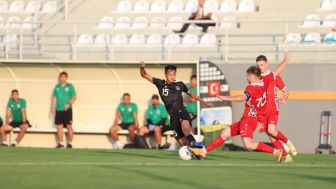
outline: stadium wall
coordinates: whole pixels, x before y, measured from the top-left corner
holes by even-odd
[[[279,119],[279,128],[296,144],[299,152],[313,153],[319,142],[320,120],[321,112],[327,110],[332,111],[332,145],[336,147],[336,129],[335,125],[336,101],[336,79],[335,75],[336,65],[332,64],[289,64],[285,71],[282,74],[283,79],[291,93],[287,105],[282,107]],[[244,89],[246,85],[245,71],[252,63],[250,64],[219,64],[219,67],[222,69],[230,87],[230,91],[233,93],[238,93]],[[244,108],[243,103],[233,103],[233,120],[239,120]],[[269,141],[264,134],[256,133],[255,138],[257,140]],[[240,138],[236,138],[232,141],[237,144],[242,145]],[[276,66],[272,63],[271,67],[272,69]]]
[[[28,118],[33,127],[30,130],[34,132],[25,137],[21,143],[25,146],[46,147],[53,147],[56,143],[55,137],[51,137],[55,134],[55,127],[53,123],[53,118],[50,114],[52,91],[57,82],[58,73],[66,70],[69,74],[69,82],[74,84],[77,94],[77,100],[74,105],[74,131],[83,134],[75,136],[74,143],[74,147],[112,147],[108,140],[107,136],[109,129],[112,125],[115,115],[115,111],[120,101],[121,95],[126,92],[130,92],[132,101],[138,105],[139,111],[139,122],[142,127],[144,120],[145,112],[150,102],[150,99],[153,94],[157,94],[157,90],[155,86],[142,78],[139,73],[139,67],[138,63],[108,64],[86,63],[62,63],[57,64],[41,63],[2,63],[0,66],[0,83],[1,87],[0,100],[0,114],[4,119],[6,107],[11,90],[17,88],[20,92],[20,97],[25,98],[27,102],[27,110]],[[196,62],[181,64],[177,64],[178,68],[178,79],[188,83],[191,75],[196,72]],[[156,77],[164,78],[164,64],[149,64],[146,71]],[[96,134],[95,138],[90,139],[91,143],[86,146],[80,143],[89,137],[90,133]],[[44,143],[36,143],[42,139]]]

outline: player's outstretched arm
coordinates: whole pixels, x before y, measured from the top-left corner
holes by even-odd
[[[281,104],[285,105],[288,99],[289,95],[289,90],[286,88],[285,88],[281,90],[283,93],[283,98],[281,98],[281,102],[280,100]]]
[[[274,72],[275,76],[280,75],[280,74],[285,68],[288,63],[291,56],[290,55],[287,51],[284,56],[284,58],[282,62],[278,65]]]
[[[140,64],[140,73],[141,77],[151,82],[152,84],[153,82],[153,77],[147,73],[145,69],[145,65],[144,61],[141,61]]]
[[[238,102],[243,102],[247,100],[247,96],[245,95],[238,95],[236,96],[217,96],[217,100],[221,102],[221,101],[225,101]]]
[[[197,95],[196,95],[190,91],[187,92],[187,93],[191,98],[197,100],[195,101],[200,101],[202,103],[206,106],[209,107],[213,107],[214,105],[212,103],[206,102],[200,97]]]

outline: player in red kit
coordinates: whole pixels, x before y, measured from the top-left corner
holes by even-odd
[[[275,148],[280,149],[284,151],[285,162],[289,163],[293,161],[291,157],[284,148],[280,141],[287,145],[290,151],[294,155],[298,154],[295,147],[291,141],[287,139],[287,138],[283,133],[276,129],[276,126],[278,122],[278,118],[280,106],[280,103],[285,104],[288,97],[289,93],[284,83],[279,75],[276,76],[274,73],[269,70],[269,65],[267,59],[264,55],[261,55],[256,58],[256,62],[262,73],[260,78],[264,83],[267,90],[267,102],[265,110],[265,119],[259,132],[266,132]],[[284,93],[284,96],[281,100],[278,96],[279,89]],[[286,52],[283,62],[288,62],[289,58],[289,54]]]
[[[263,82],[258,78],[261,76],[261,72],[259,68],[255,66],[251,66],[247,71],[247,79],[249,83],[244,92],[244,94],[236,96],[218,96],[219,101],[226,101],[241,102],[246,101],[245,105],[245,109],[241,119],[223,130],[221,134],[204,149],[190,148],[189,149],[194,155],[201,158],[205,158],[207,153],[213,150],[224,143],[224,142],[228,137],[232,137],[240,135],[244,144],[245,148],[249,150],[256,150],[268,153],[272,153],[279,164],[282,158],[283,150],[281,149],[275,149],[269,146],[262,142],[253,142],[253,134],[259,122],[258,118],[258,114],[263,115],[267,99],[266,95],[266,89]],[[279,65],[274,73],[279,74],[283,70],[287,63],[286,62]]]

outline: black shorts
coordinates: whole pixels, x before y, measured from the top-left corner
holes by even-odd
[[[172,127],[169,126],[164,124],[165,125],[155,125],[155,127],[160,127],[161,128],[161,132],[163,133],[167,131],[173,130]],[[154,130],[150,130],[149,125],[144,125],[149,129],[149,133],[154,133]]]
[[[72,125],[72,121],[73,117],[72,109],[68,109],[67,111],[56,111],[55,120],[55,124],[58,125],[63,125],[65,127],[68,125]]]
[[[171,128],[175,131],[175,139],[178,140],[184,137],[184,135],[182,131],[182,127],[181,123],[184,119],[185,120],[189,121],[191,127],[191,119],[189,113],[184,109],[182,110],[181,110],[176,114],[171,114],[170,117]]]
[[[128,130],[128,127],[132,125],[134,125],[134,123],[120,123],[119,126],[124,130]]]
[[[9,123],[10,126],[14,128],[19,128],[22,124],[23,126],[23,122],[15,122],[13,121]],[[30,123],[28,122],[30,121],[26,121],[26,122],[28,125],[28,127],[31,127]]]

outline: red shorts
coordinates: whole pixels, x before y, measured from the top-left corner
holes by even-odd
[[[253,139],[253,134],[256,128],[258,123],[258,119],[256,118],[242,118],[240,121],[236,122],[231,125],[230,124],[231,136],[232,137],[239,135],[242,137],[240,138],[249,138]]]
[[[274,111],[267,114],[268,115],[260,116],[258,118],[261,125],[261,127],[259,131],[260,132],[266,132],[268,129],[268,125],[271,124],[275,125],[276,126],[278,122],[278,117],[279,113],[278,111]]]

